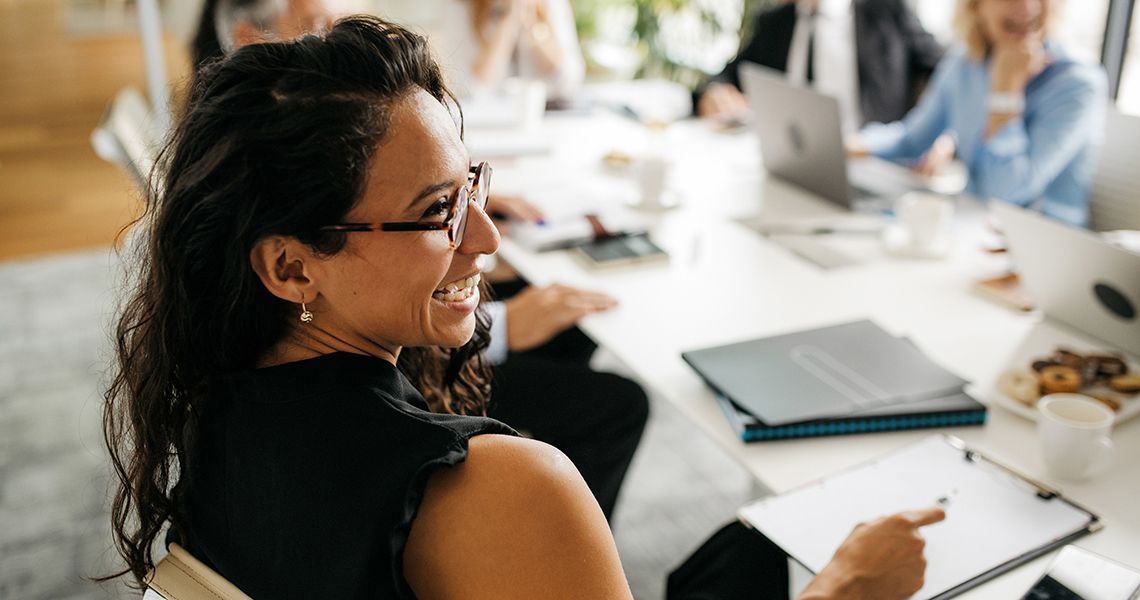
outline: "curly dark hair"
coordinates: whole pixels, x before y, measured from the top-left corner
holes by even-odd
[[[139,268],[115,331],[117,362],[105,397],[104,432],[118,484],[111,509],[115,541],[127,568],[104,579],[131,574],[140,587],[153,564],[152,545],[168,521],[178,530],[184,523],[170,491],[178,481],[203,403],[208,402],[207,382],[220,374],[251,368],[292,330],[296,307],[268,293],[252,269],[249,254],[256,241],[270,235],[292,236],[324,255],[337,254],[345,245],[344,233],[319,231],[320,226],[340,222],[363,194],[368,166],[387,129],[391,104],[416,87],[423,88],[455,114],[461,130],[462,117],[422,37],[380,19],[360,16],[342,19],[326,34],[283,43],[250,45],[209,66],[193,89],[188,109],[163,151],[149,195],[147,211],[137,224],[144,236],[130,262]],[[480,309],[473,339],[460,348],[404,348],[398,366],[421,389],[433,410],[463,414],[484,414],[489,388],[489,369],[481,357],[489,336],[486,316]]]

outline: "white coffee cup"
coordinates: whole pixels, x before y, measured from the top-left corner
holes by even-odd
[[[1109,436],[1114,419],[1113,411],[1096,400],[1080,394],[1062,393],[1047,395],[1037,402],[1037,407],[1040,413],[1038,421],[1038,435],[1047,472],[1058,479],[1079,480],[1096,474],[1108,467],[1111,460],[1113,445]]]
[[[640,201],[637,208],[648,210],[658,210],[667,207],[666,196],[671,168],[671,162],[667,157],[659,155],[650,155],[642,158],[639,162],[637,169],[637,175],[640,191]]]
[[[906,233],[909,247],[916,250],[927,250],[944,241],[952,223],[954,204],[952,200],[944,196],[926,192],[910,192],[899,198],[895,205],[895,212],[898,222]]]

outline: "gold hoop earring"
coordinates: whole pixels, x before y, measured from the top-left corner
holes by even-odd
[[[302,311],[299,318],[301,322],[307,324],[312,322],[314,316],[312,312],[307,309],[304,299],[304,295],[302,295],[301,304]]]

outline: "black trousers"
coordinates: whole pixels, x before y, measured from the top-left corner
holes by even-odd
[[[665,600],[789,600],[789,579],[787,557],[783,551],[760,533],[735,521],[723,527],[701,546],[680,566],[668,576]]]
[[[609,520],[612,515],[620,489],[647,422],[649,409],[647,396],[638,383],[614,374],[594,371],[587,365],[597,346],[586,335],[575,327],[557,336],[544,346],[527,352],[510,354],[505,362],[495,367],[488,414],[533,438],[553,445],[567,455],[579,470]],[[521,282],[494,288],[499,298],[509,297],[526,285]]]

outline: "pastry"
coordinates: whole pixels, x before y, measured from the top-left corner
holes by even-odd
[[[1063,348],[1058,348],[1054,353],[1052,360],[1057,364],[1070,367],[1075,369],[1080,370],[1084,362],[1084,356]]]
[[[1038,377],[1033,372],[1022,369],[1014,368],[1006,371],[1000,376],[997,385],[1000,392],[1013,399],[1024,404],[1031,406],[1040,398]]]
[[[1119,375],[1111,378],[1109,385],[1115,391],[1127,394],[1132,394],[1140,392],[1140,374],[1127,374],[1125,375]]]
[[[1054,366],[1059,364],[1051,360],[1036,360],[1031,364],[1031,368],[1038,373],[1045,368],[1050,366]]]
[[[1078,369],[1070,366],[1051,366],[1043,369],[1039,375],[1041,391],[1045,394],[1079,392],[1082,386],[1082,379]]]
[[[1093,399],[1098,401],[1105,405],[1115,412],[1119,411],[1122,403],[1109,393],[1105,392],[1088,392],[1086,395]]]
[[[618,150],[612,150],[603,157],[603,161],[606,166],[616,169],[623,169],[629,167],[633,161],[633,156]]]
[[[1128,374],[1129,369],[1127,364],[1120,356],[1106,355],[1093,355],[1088,357],[1089,360],[1095,360],[1097,365],[1097,377],[1106,380],[1118,376]]]

